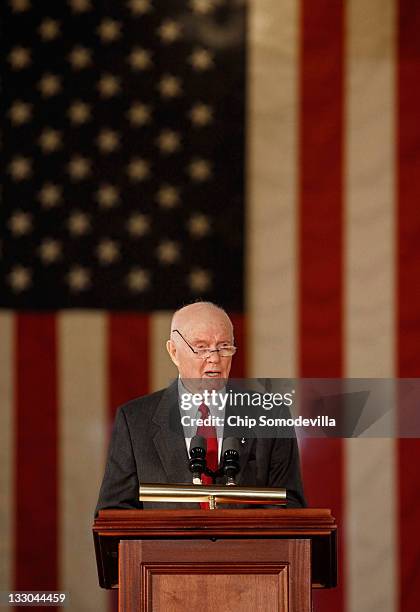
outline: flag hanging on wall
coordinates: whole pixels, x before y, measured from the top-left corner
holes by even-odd
[[[0,235],[0,590],[58,588],[69,592],[71,610],[103,610],[110,606],[108,595],[98,588],[90,528],[103,468],[110,426],[117,406],[135,396],[162,387],[174,374],[164,349],[172,309],[197,298],[215,300],[231,312],[238,346],[233,375],[284,377],[418,377],[420,370],[420,265],[418,197],[420,190],[420,43],[420,10],[416,0],[333,1],[285,0],[193,0],[61,1],[48,8],[29,0],[9,0],[2,5],[2,119]],[[330,507],[339,524],[339,588],[314,594],[314,609],[330,612],[412,612],[417,611],[420,551],[417,541],[419,440],[367,439],[302,442],[301,449],[306,495],[311,506]]]

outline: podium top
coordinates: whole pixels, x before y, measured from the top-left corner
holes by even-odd
[[[278,509],[218,509],[217,512],[207,510],[175,509],[163,509],[127,510],[113,509],[100,511],[93,525],[94,535],[111,536],[118,532],[122,539],[134,536],[138,539],[145,537],[199,537],[205,535],[211,537],[236,537],[240,535],[244,537],[297,536],[302,537],[320,535],[329,535],[337,530],[336,522],[329,509]]]
[[[161,510],[101,510],[94,523],[93,531],[100,586],[107,588],[116,588],[118,584],[118,545],[120,540],[129,539],[141,540],[146,539],[223,539],[240,538],[245,539],[278,538],[307,538],[312,540],[312,587],[325,588],[335,586],[337,578],[336,553],[336,537],[337,525],[329,509],[306,509],[247,509],[191,510],[187,509]]]

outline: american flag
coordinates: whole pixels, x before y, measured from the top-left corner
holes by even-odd
[[[197,297],[217,300],[232,312],[239,349],[233,375],[284,377],[418,377],[420,336],[420,6],[416,0],[260,0],[252,2],[213,0],[100,2],[73,0],[47,6],[27,0],[3,3],[2,169],[0,311],[0,590],[54,588],[70,591],[71,610],[106,610],[109,596],[98,589],[90,529],[114,408],[129,398],[164,386],[174,374],[164,351],[172,308]],[[417,612],[420,580],[418,441],[385,439],[303,441],[301,449],[306,495],[312,507],[331,507],[340,527],[339,588],[315,594],[315,610],[330,612]]]

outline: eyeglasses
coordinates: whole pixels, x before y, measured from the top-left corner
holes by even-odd
[[[230,345],[214,349],[204,348],[193,348],[184,337],[179,330],[175,329],[172,331],[178,333],[183,340],[197,357],[201,359],[207,359],[212,353],[217,352],[222,357],[228,357],[232,356],[236,353],[237,347]]]

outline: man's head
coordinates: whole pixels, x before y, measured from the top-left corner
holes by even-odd
[[[234,345],[233,326],[228,316],[224,310],[214,304],[207,302],[198,302],[186,306],[175,312],[172,320],[170,338],[167,342],[167,350],[180,375],[183,380],[194,379],[203,379],[207,381],[214,379],[227,379],[231,368],[232,356],[224,357],[214,350],[226,346]],[[202,348],[214,349],[207,358],[201,358],[194,353],[192,349],[196,350]]]

